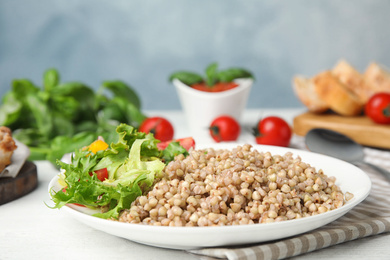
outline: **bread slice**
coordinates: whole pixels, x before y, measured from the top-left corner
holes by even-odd
[[[13,138],[12,137],[12,133],[11,131],[8,127],[2,126],[0,128],[0,172],[2,172],[5,168],[7,166],[11,163],[11,159],[14,152],[14,151],[17,147]]]
[[[303,104],[307,107],[310,112],[317,113],[322,113],[328,110],[329,110],[329,108],[328,104],[323,101],[317,94],[315,90],[315,86],[312,80],[313,79],[308,79],[302,76],[295,76],[293,79],[293,83],[294,91],[297,96]]]
[[[351,91],[356,94],[362,103],[365,104],[372,95],[372,89],[369,84],[366,83],[362,74],[355,69],[354,67],[344,60],[340,60],[334,67],[332,70],[332,73]]]
[[[356,116],[361,114],[364,104],[360,100],[358,96],[351,91],[330,71],[324,71],[313,78],[315,86],[315,90],[319,97],[321,99],[327,104],[329,105],[330,109],[339,114],[345,116]]]
[[[390,73],[388,69],[374,62],[371,62],[364,73],[364,77],[365,81],[371,88],[372,94],[374,94],[380,92],[386,92],[390,93]]]

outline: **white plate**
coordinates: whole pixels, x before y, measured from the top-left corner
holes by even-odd
[[[60,209],[72,217],[91,227],[104,232],[140,243],[159,247],[175,249],[192,249],[206,247],[213,247],[256,243],[280,239],[300,234],[317,228],[325,225],[341,217],[367,197],[371,188],[371,182],[368,176],[360,169],[353,165],[331,157],[300,150],[270,146],[254,145],[254,149],[261,151],[282,155],[289,151],[293,152],[294,157],[299,155],[303,161],[313,166],[318,170],[323,169],[325,174],[329,176],[334,176],[337,178],[336,183],[341,188],[343,192],[350,192],[354,194],[354,198],[338,209],[314,216],[304,218],[273,223],[235,226],[201,227],[176,227],[154,226],[124,223],[106,220],[91,216],[92,211],[86,211],[85,208],[76,206],[65,206]],[[209,147],[231,149],[237,144],[213,144]],[[55,190],[60,188],[57,181],[58,177],[54,177],[49,185],[49,190],[53,187]]]

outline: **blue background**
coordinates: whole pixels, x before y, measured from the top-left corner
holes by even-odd
[[[217,61],[221,68],[234,67],[243,67],[252,71],[256,77],[247,108],[281,108],[302,106],[294,94],[291,84],[292,77],[296,74],[311,76],[323,70],[331,68],[340,58],[345,58],[360,71],[364,71],[369,62],[374,61],[390,66],[390,36],[389,32],[390,16],[390,1],[333,1],[329,0],[313,1],[200,0],[196,1],[171,0],[131,1],[120,0],[114,1],[92,0],[77,1],[40,0],[0,0],[0,96],[9,90],[13,78],[28,78],[41,86],[43,72],[52,66],[59,70],[63,81],[80,81],[97,90],[103,80],[120,79],[133,86],[141,97],[143,109],[151,110],[166,109],[180,109],[180,104],[174,88],[167,80],[170,73],[181,69],[202,72],[209,63]]]

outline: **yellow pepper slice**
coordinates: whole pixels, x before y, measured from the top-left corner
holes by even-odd
[[[104,150],[105,150],[110,146],[107,143],[102,140],[97,140],[95,141],[89,145],[88,150],[89,151],[90,151],[95,154],[99,151]]]

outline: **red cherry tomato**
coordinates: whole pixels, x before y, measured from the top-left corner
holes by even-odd
[[[255,130],[256,142],[258,144],[270,145],[287,147],[289,145],[292,134],[291,129],[287,122],[281,118],[274,116],[270,116],[260,120]]]
[[[376,123],[383,124],[390,124],[390,93],[378,93],[374,95],[373,95],[366,104],[365,107],[365,113],[370,119]]]
[[[211,124],[209,128],[210,134],[213,139],[217,142],[228,141],[233,141],[237,140],[238,137],[241,129],[239,124],[233,117],[229,116],[220,116],[215,119]]]
[[[152,133],[153,134],[155,138],[163,142],[168,141],[173,139],[174,133],[174,129],[172,125],[169,121],[164,118],[160,117],[152,117],[145,119],[140,126],[139,129],[140,132],[148,133]]]
[[[195,148],[195,141],[192,137],[188,137],[186,138],[182,138],[158,143],[157,146],[159,150],[164,150],[169,144],[170,143],[174,141],[177,142],[179,142],[181,146],[183,146],[188,152],[190,148]]]
[[[107,168],[102,168],[104,169],[95,170],[94,172],[97,176],[97,178],[101,181],[105,181],[103,180],[108,179],[108,173]],[[88,173],[90,174],[91,177],[92,175],[92,173]]]

